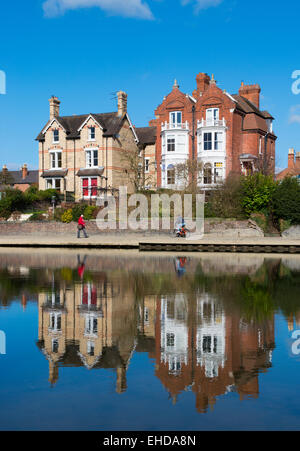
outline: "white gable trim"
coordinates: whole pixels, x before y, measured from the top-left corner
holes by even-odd
[[[127,119],[129,123],[131,129],[134,135],[136,143],[140,142],[139,141],[138,137],[133,126],[128,114],[127,112],[125,115],[125,116]]]
[[[92,114],[90,114],[80,127],[77,131],[80,132],[82,129],[87,123],[90,119],[93,119],[97,125],[98,125],[101,130],[103,130],[103,128],[99,123],[94,117]]]
[[[43,129],[42,134],[45,134],[50,127],[51,127],[54,122],[55,122],[61,127],[62,127],[65,132],[66,132],[65,128],[62,125],[58,120],[57,118],[53,118],[51,122]]]
[[[225,91],[225,93],[233,102],[237,104],[238,103],[229,93]]]

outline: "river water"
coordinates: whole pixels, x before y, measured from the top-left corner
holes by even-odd
[[[185,254],[85,251],[21,250],[0,251],[0,430],[300,430],[300,283],[300,256],[228,254]]]

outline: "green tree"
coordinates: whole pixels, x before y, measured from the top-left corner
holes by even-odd
[[[266,210],[270,210],[274,193],[276,189],[276,183],[272,176],[267,176],[260,173],[255,174],[247,177],[242,177],[242,207],[246,215],[249,217],[252,213],[265,211]]]
[[[300,224],[300,186],[298,181],[296,178],[288,177],[281,182],[276,186],[276,189],[273,195],[273,209],[275,217],[279,219],[289,220],[293,224]]]

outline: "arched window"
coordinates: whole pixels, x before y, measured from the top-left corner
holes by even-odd
[[[204,177],[204,184],[212,184],[212,167],[210,163],[206,163],[204,166],[204,171],[203,169]]]
[[[175,169],[173,165],[169,165],[167,168],[167,183],[168,185],[172,185],[175,184]]]

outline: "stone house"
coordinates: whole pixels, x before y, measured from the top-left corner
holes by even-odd
[[[275,149],[276,137],[273,131],[273,117],[266,111],[260,110],[260,94],[261,90],[259,85],[246,85],[242,83],[238,93],[232,95],[218,87],[214,78],[200,72],[196,78],[197,88],[191,95],[181,92],[176,79],[171,93],[164,97],[163,101],[155,111],[155,119],[150,121],[149,125],[156,128],[156,151],[157,187],[176,189],[181,187],[182,182],[178,176],[176,166],[190,159],[200,161],[202,168],[199,175],[198,185],[203,189],[211,189],[231,174],[250,174],[256,171],[274,174],[275,166]]]
[[[60,116],[60,102],[57,97],[50,97],[50,118],[36,139],[39,143],[39,189],[55,188],[63,194],[72,193],[76,200],[87,200],[94,199],[102,193],[110,191],[114,192],[121,186],[127,186],[128,192],[132,192],[133,188],[128,175],[130,168],[127,163],[126,155],[130,152],[138,152],[138,138],[127,111],[127,96],[126,92],[118,91],[118,112],[64,116]]]

